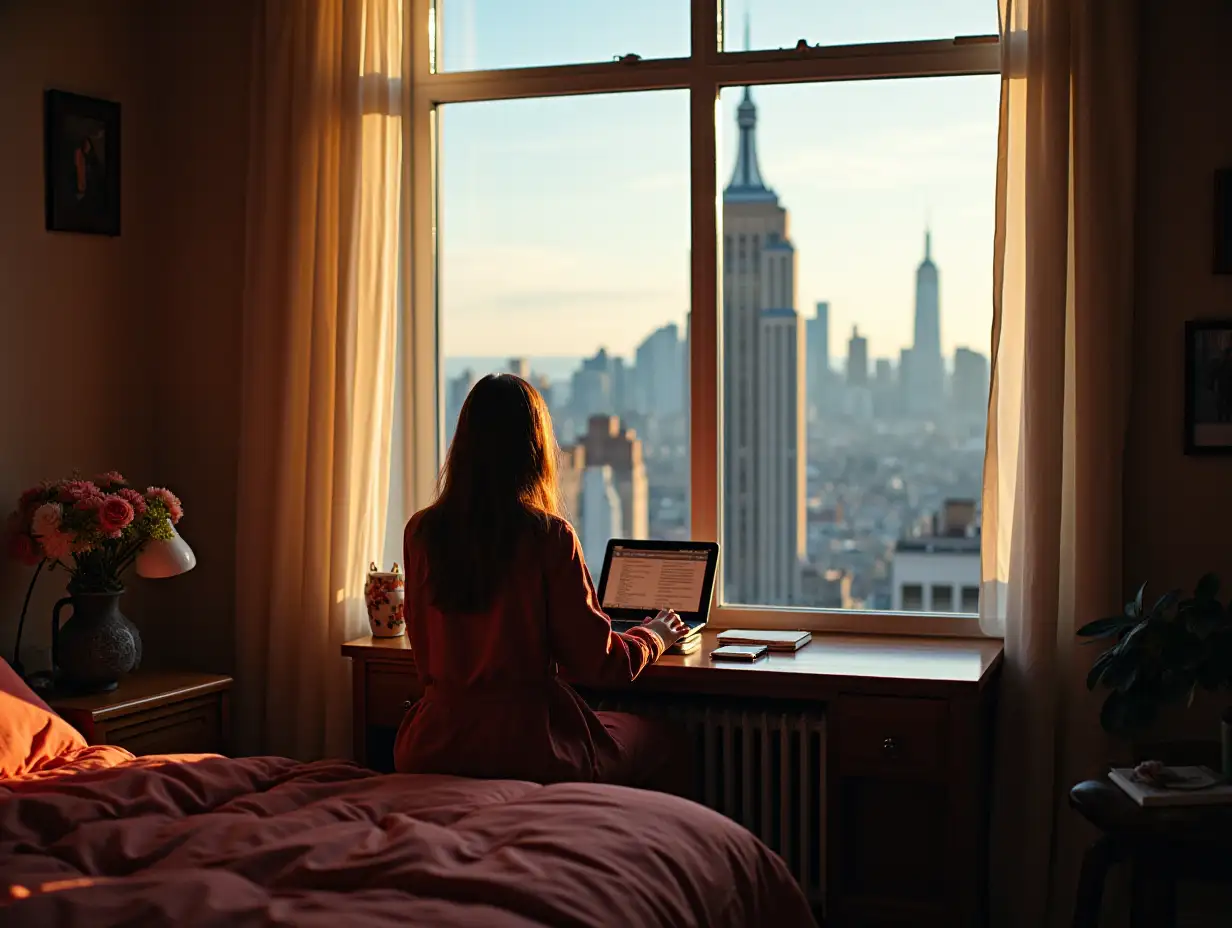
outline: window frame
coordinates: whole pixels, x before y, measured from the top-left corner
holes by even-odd
[[[405,43],[409,80],[388,95],[410,118],[403,120],[403,196],[404,264],[408,308],[403,319],[405,430],[403,438],[408,508],[412,511],[430,503],[443,450],[444,387],[440,351],[439,252],[439,107],[460,103],[587,94],[683,89],[690,95],[690,275],[692,323],[689,360],[690,533],[699,540],[721,540],[722,442],[721,326],[722,206],[718,159],[719,95],[724,88],[776,84],[1002,74],[1002,51],[998,36],[966,36],[950,39],[812,47],[782,50],[722,51],[722,0],[691,0],[691,53],[689,57],[471,71],[436,71],[442,19],[435,10],[450,0],[406,0]],[[762,607],[723,602],[720,576],[710,620],[718,628],[793,628],[822,631],[923,635],[982,636],[977,617],[971,615]]]

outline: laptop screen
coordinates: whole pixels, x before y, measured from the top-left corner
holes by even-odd
[[[601,604],[604,609],[636,609],[653,615],[660,609],[670,608],[680,613],[699,613],[703,608],[702,601],[710,552],[704,549],[653,550],[613,544],[609,568]]]

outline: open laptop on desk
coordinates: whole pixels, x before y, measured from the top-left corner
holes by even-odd
[[[710,542],[611,539],[607,547],[598,592],[601,605],[617,631],[625,631],[653,616],[661,609],[674,609],[690,629],[683,638],[688,639],[700,632],[708,620],[719,554],[719,544]]]

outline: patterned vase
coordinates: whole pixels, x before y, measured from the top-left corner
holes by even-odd
[[[138,629],[119,611],[119,602],[122,592],[107,593],[78,593],[57,601],[53,611],[53,622],[58,625],[61,609],[67,605],[72,607],[72,616],[58,631],[53,641],[53,663],[58,669],[57,687],[69,692],[86,693],[108,692],[115,689],[120,678],[135,669],[140,662],[142,647]]]
[[[405,591],[404,578],[395,562],[392,572],[381,572],[376,569],[376,565],[372,562],[365,587],[365,598],[372,636],[392,638],[405,635]]]

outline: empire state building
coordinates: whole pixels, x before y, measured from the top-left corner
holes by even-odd
[[[796,252],[789,235],[787,211],[761,177],[756,150],[757,109],[747,86],[737,112],[739,147],[733,174],[723,194],[724,457],[725,475],[724,531],[726,599],[749,604],[784,605],[800,603],[800,570],[806,554],[805,489],[805,343],[803,323],[796,309]]]

